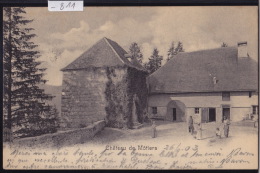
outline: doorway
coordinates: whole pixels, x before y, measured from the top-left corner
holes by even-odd
[[[230,108],[223,108],[223,113],[222,120],[224,120],[224,116],[228,118],[227,119],[231,120],[230,119]]]
[[[177,119],[176,112],[176,108],[171,109],[173,110],[173,115],[172,113],[173,117],[173,121],[176,121]]]
[[[209,108],[209,122],[217,121],[216,120],[216,109],[214,108]]]

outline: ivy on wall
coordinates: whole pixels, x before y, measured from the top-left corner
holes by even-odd
[[[117,128],[133,128],[133,118],[131,114],[136,113],[139,124],[143,122],[143,115],[146,108],[147,102],[147,94],[146,77],[147,73],[143,71],[140,71],[134,68],[128,67],[123,67],[126,71],[121,81],[117,82],[113,80],[116,76],[115,70],[120,67],[107,67],[106,70],[108,81],[106,84],[105,96],[107,103],[106,109],[107,119],[107,126]],[[135,101],[136,112],[132,112],[133,110],[133,105]],[[134,100],[134,96],[137,98]]]
[[[146,83],[146,77],[147,73],[146,72],[137,70],[133,68],[128,68],[127,78],[128,80],[128,92],[130,96],[130,100],[132,105],[133,103],[133,98],[135,94],[137,98],[135,101],[137,118],[140,123],[143,123],[143,118],[144,120],[143,114],[144,114],[147,107],[147,103],[148,91]],[[131,109],[130,109],[131,111],[133,110]]]

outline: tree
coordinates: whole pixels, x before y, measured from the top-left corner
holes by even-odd
[[[172,42],[170,48],[169,48],[167,56],[168,56],[167,59],[168,62],[172,57],[173,59],[173,57],[175,54],[175,49],[174,42]]]
[[[148,64],[147,62],[144,66],[150,74],[154,72],[160,68],[162,63],[163,57],[159,55],[159,52],[156,47],[153,51],[153,52],[150,58],[149,59]]]
[[[130,46],[129,50],[130,52],[131,58],[133,58],[137,60],[141,65],[142,63],[143,57],[143,53],[142,55],[139,45],[135,42],[133,42]]]
[[[184,51],[182,42],[179,41],[175,50],[176,54],[178,54],[180,52],[184,52],[185,50]]]
[[[4,54],[3,58],[4,70],[4,122],[5,127],[12,130],[15,135],[21,137],[32,136],[34,129],[33,129],[38,122],[47,121],[51,121],[55,119],[50,113],[54,111],[52,106],[48,105],[47,101],[52,99],[53,96],[45,94],[43,89],[40,89],[38,85],[46,83],[46,80],[43,79],[45,68],[41,68],[38,66],[42,63],[37,60],[40,56],[38,51],[34,49],[38,46],[30,40],[37,35],[31,33],[34,29],[26,26],[33,21],[31,20],[27,20],[23,15],[27,12],[21,7],[4,7],[3,28],[3,38]],[[38,133],[44,133],[43,131]]]
[[[224,42],[221,44],[221,47],[228,47],[228,44]]]
[[[178,54],[180,52],[184,52],[183,46],[182,42],[179,41],[177,44],[177,45],[175,48],[174,42],[172,42],[170,48],[169,47],[168,53],[167,56],[168,54],[167,61],[168,61]]]

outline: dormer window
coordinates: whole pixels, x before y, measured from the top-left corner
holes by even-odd
[[[230,101],[230,92],[223,92],[222,95],[222,101]]]

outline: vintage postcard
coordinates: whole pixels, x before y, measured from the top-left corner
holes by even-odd
[[[3,7],[3,86],[4,90],[3,99],[3,169],[198,169],[258,169],[258,123],[259,119],[258,88],[258,6],[172,6],[170,7],[84,7],[83,11],[62,12],[48,11],[48,7]]]

